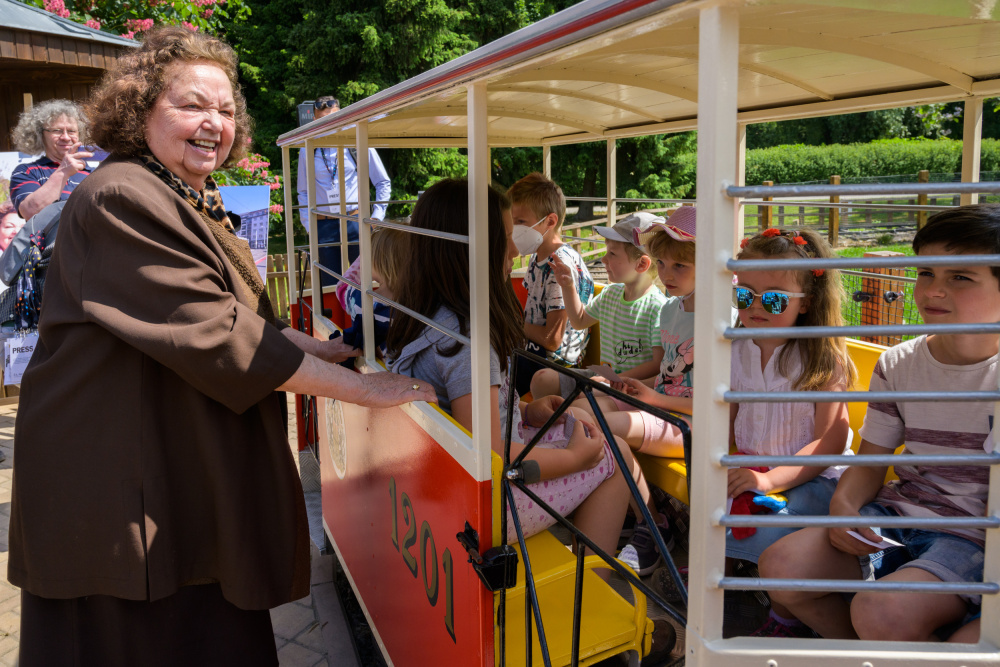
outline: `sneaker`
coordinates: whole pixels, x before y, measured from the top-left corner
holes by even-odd
[[[816,638],[817,635],[807,626],[801,623],[791,626],[785,624],[770,616],[764,625],[749,635],[753,637],[784,638],[800,638],[807,639]]]
[[[647,525],[643,523],[636,526],[631,540],[619,554],[618,558],[632,569],[640,576],[645,576],[654,571],[660,562],[661,556],[657,550],[656,543]],[[674,543],[670,528],[657,526],[668,550],[673,549]]]

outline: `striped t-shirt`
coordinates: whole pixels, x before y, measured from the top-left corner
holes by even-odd
[[[660,346],[659,322],[661,310],[667,299],[655,286],[651,286],[643,296],[633,301],[625,301],[624,296],[624,284],[616,283],[608,286],[591,300],[585,308],[586,313],[599,321],[601,338],[601,362],[610,366],[617,373],[629,370],[653,359],[653,346]]]
[[[992,429],[993,404],[989,402],[936,402],[894,402],[870,403],[860,433],[865,440],[891,451],[905,443],[904,455],[985,454],[985,443]],[[878,493],[876,501],[892,508],[904,516],[931,517],[985,516],[990,468],[983,466],[897,466],[894,471],[900,480],[888,482]],[[998,385],[998,355],[975,364],[957,366],[940,363],[931,354],[924,336],[890,348],[882,354],[874,370],[870,387],[871,391],[995,391]],[[984,531],[980,530],[942,529],[943,532],[959,535],[984,545]]]
[[[47,157],[43,156],[34,162],[18,165],[14,170],[10,179],[10,197],[16,209],[20,209],[22,202],[31,194],[40,188],[54,173],[60,165]],[[73,175],[63,187],[59,200],[67,199],[76,186],[91,172],[87,170],[82,170]]]

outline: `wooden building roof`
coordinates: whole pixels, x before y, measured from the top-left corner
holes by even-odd
[[[15,0],[0,0],[0,151],[13,150],[10,143],[10,132],[25,107],[27,94],[33,103],[55,98],[63,98],[80,102],[88,96],[90,89],[113,62],[122,48],[134,48],[136,42],[73,22]]]

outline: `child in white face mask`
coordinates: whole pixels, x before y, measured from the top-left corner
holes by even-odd
[[[524,314],[524,328],[528,351],[563,365],[573,366],[578,364],[589,338],[589,329],[575,329],[569,324],[562,291],[555,278],[554,263],[561,262],[574,269],[576,291],[583,303],[587,303],[593,292],[593,281],[579,253],[561,241],[560,235],[565,214],[565,200],[561,188],[551,180],[536,172],[522,178],[511,187],[508,193],[513,203],[512,210],[514,225],[512,237],[520,255],[532,255],[523,281],[527,296]],[[531,379],[540,366],[525,359],[519,359],[516,390],[521,396],[529,391]]]

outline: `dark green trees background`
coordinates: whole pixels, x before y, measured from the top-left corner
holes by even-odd
[[[244,90],[256,124],[255,147],[277,167],[281,160],[275,138],[297,125],[296,103],[331,93],[345,106],[441,64],[576,3],[572,0],[243,0],[250,13],[225,25],[222,34],[240,55]],[[748,127],[748,149],[790,144],[814,145],[862,143],[882,139],[961,138],[961,105],[950,104],[756,125]],[[619,197],[693,197],[696,133],[619,140],[617,164]],[[408,199],[440,177],[465,175],[467,163],[463,151],[455,149],[397,150],[381,151],[393,180],[393,199]],[[600,143],[553,147],[553,175],[569,196],[605,196],[605,144]],[[541,169],[541,149],[535,148],[493,150],[493,177],[507,186],[529,171]],[[1000,137],[1000,114],[986,113],[984,137]],[[578,217],[586,219],[591,209],[583,203]],[[405,208],[395,207],[389,214],[406,214]]]

